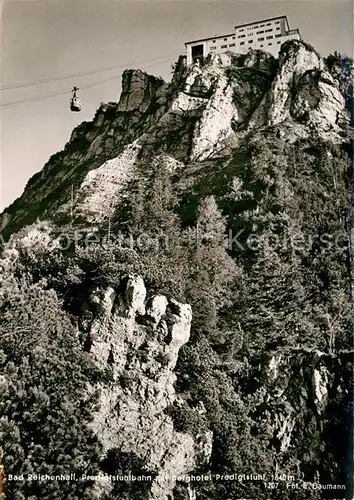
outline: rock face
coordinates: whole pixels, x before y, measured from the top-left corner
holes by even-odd
[[[40,217],[48,217],[64,206],[68,214],[72,187],[84,191],[85,203],[79,193],[78,215],[87,210],[81,204],[91,204],[92,212],[87,211],[87,220],[92,220],[98,213],[94,206],[100,205],[98,212],[108,215],[114,201],[114,189],[118,193],[128,178],[137,153],[136,147],[143,146],[144,152],[163,152],[184,163],[216,158],[258,128],[277,127],[281,137],[290,142],[316,135],[333,143],[341,143],[349,122],[345,98],[341,93],[340,76],[334,70],[330,73],[323,59],[308,44],[292,40],[283,45],[278,62],[269,54],[259,51],[252,51],[246,55],[224,54],[209,55],[203,64],[186,68],[182,58],[178,61],[171,84],[137,70],[126,70],[123,75],[121,99],[118,104],[111,103],[101,106],[92,122],[85,122],[75,129],[65,149],[51,158],[43,170],[30,180],[22,197],[7,209],[7,225],[4,229],[5,236]],[[109,200],[105,204],[86,193],[99,182],[103,182]],[[36,212],[29,208],[36,204]]]
[[[171,418],[164,413],[165,409],[173,404],[176,399],[174,384],[176,378],[173,372],[178,356],[178,351],[189,339],[192,315],[190,306],[162,296],[152,296],[146,305],[146,290],[143,280],[137,276],[132,276],[128,279],[124,294],[119,294],[111,288],[95,291],[91,296],[91,301],[98,312],[96,320],[92,324],[90,330],[90,353],[100,370],[111,369],[111,382],[107,385],[92,386],[92,390],[99,391],[99,411],[95,414],[91,427],[103,445],[105,455],[115,449],[128,453],[133,453],[141,459],[145,465],[146,471],[155,474],[156,478],[152,481],[149,498],[159,500],[167,500],[172,492],[176,483],[175,476],[186,474],[194,470],[197,463],[208,461],[211,450],[211,432],[201,436],[196,441],[192,436],[175,431]],[[97,497],[101,498],[104,492],[97,483],[95,489]]]
[[[187,68],[180,57],[170,84],[135,69],[124,72],[120,102],[101,105],[92,121],[76,127],[63,151],[52,156],[42,171],[30,180],[22,197],[9,207],[3,217],[1,237],[13,237],[0,263],[8,274],[19,263],[19,274],[31,264],[35,280],[39,269],[50,269],[53,288],[70,303],[67,307],[80,325],[80,339],[100,377],[89,382],[88,393],[99,393],[98,407],[90,426],[102,446],[102,463],[117,452],[136,457],[151,480],[147,493],[150,500],[198,499],[194,485],[176,484],[176,476],[215,467],[210,458],[213,446],[219,454],[230,428],[234,430],[227,460],[243,459],[238,447],[240,414],[253,402],[256,408],[241,425],[259,417],[248,436],[266,431],[265,446],[275,452],[283,466],[300,455],[309,442],[317,446],[334,431],[328,423],[328,408],[336,408],[336,393],[344,395],[335,411],[342,411],[348,398],[349,372],[339,354],[332,357],[315,349],[306,352],[296,348],[298,327],[307,341],[322,342],[328,320],[335,309],[332,337],[343,327],[337,321],[337,306],[325,302],[330,295],[326,290],[328,261],[316,253],[310,273],[295,249],[290,259],[301,277],[293,288],[293,275],[278,276],[273,288],[275,307],[268,289],[269,279],[277,276],[269,255],[265,260],[267,277],[262,262],[252,276],[248,259],[240,256],[240,282],[229,310],[214,352],[209,330],[204,343],[210,350],[190,354],[197,373],[182,373],[181,380],[175,374],[180,349],[189,342],[192,320],[191,306],[176,301],[157,287],[151,295],[141,276],[146,260],[133,252],[121,253],[102,242],[91,248],[62,244],[77,231],[102,237],[112,222],[123,223],[131,216],[129,202],[153,175],[167,173],[173,207],[167,214],[194,234],[197,205],[204,196],[212,195],[229,217],[228,222],[237,234],[239,222],[256,230],[264,224],[271,235],[305,233],[319,214],[314,205],[344,192],[340,151],[350,132],[347,100],[338,68],[331,67],[304,42],[292,41],[283,45],[279,59],[258,50],[244,55],[226,54],[209,56],[201,63]],[[259,301],[247,313],[248,327],[255,330],[261,349],[252,345],[252,335],[240,326],[244,318],[228,327],[237,313],[241,317],[254,297],[243,298],[245,277],[260,280],[255,292],[265,302],[258,317]],[[202,311],[215,313],[225,285],[214,276],[201,292],[208,301],[208,285],[219,293]],[[332,227],[344,228],[341,200],[334,209],[328,208],[315,229],[330,226],[329,219],[339,216]],[[224,247],[206,251],[209,260],[203,272],[213,274],[225,257]],[[183,423],[179,429],[170,416],[182,409],[197,417],[191,428]],[[115,498],[111,483],[95,482],[93,492],[97,499]],[[284,316],[277,316],[284,298],[290,303],[288,329],[283,333]],[[164,279],[166,266],[158,254],[152,274]],[[192,258],[188,251],[184,261],[168,263],[171,274],[179,271]],[[302,264],[315,283],[309,292],[302,283]],[[319,455],[306,458],[310,470],[319,470]],[[215,486],[208,498],[225,498],[221,484]],[[198,280],[199,256],[188,270]],[[332,276],[340,276],[345,265],[338,260]],[[182,397],[176,394],[176,382],[188,387]],[[293,336],[288,350],[281,344],[284,335]],[[80,277],[70,266],[77,256]],[[130,277],[122,284],[117,277],[121,271]],[[264,320],[265,328],[259,333],[256,318]],[[283,257],[274,252],[274,261],[283,264]],[[108,260],[102,264],[98,257],[102,251]],[[195,427],[210,430],[189,434]],[[324,312],[326,321],[315,323]],[[268,207],[269,197],[277,201]],[[320,294],[312,291],[323,285]],[[287,264],[278,268],[288,272]],[[233,345],[229,353],[227,340]]]
[[[42,170],[31,178],[26,187],[23,195],[11,205],[7,211],[5,237],[12,232],[32,223],[39,217],[49,217],[55,212],[70,212],[72,188],[76,191],[82,184],[86,186],[94,183],[97,175],[105,180],[106,185],[111,183],[108,178],[119,188],[119,184],[112,174],[112,166],[121,162],[120,155],[130,163],[131,155],[127,154],[126,145],[131,152],[131,145],[159,120],[171,99],[171,89],[161,80],[138,71],[127,71],[123,77],[125,90],[119,103],[110,103],[101,105],[91,122],[84,122],[74,129],[64,150],[52,156]],[[99,173],[88,175],[90,171],[103,167]],[[31,206],[36,206],[36,211],[30,210]]]
[[[161,79],[146,74],[139,70],[127,70],[123,73],[122,82],[122,92],[118,106],[117,111],[121,111],[128,112],[137,110],[143,113],[147,111],[153,101],[158,100],[163,95],[163,91],[165,87],[165,82]]]
[[[328,425],[328,407],[332,404],[330,400],[336,394],[349,394],[347,382],[335,375],[342,370],[341,365],[345,363],[346,353],[339,353],[335,355],[331,355],[314,350],[300,348],[285,355],[273,355],[265,359],[264,371],[267,375],[267,381],[262,388],[262,395],[265,412],[269,413],[270,423],[279,452],[279,458],[288,451],[292,444],[298,440],[296,436],[310,434],[306,426],[314,429]]]
[[[118,203],[120,190],[132,179],[134,172],[134,164],[139,153],[140,147],[137,143],[132,143],[124,148],[123,152],[116,158],[107,161],[100,167],[88,173],[75,196],[76,201],[74,215],[85,217],[88,221],[98,223],[108,216],[112,215],[115,207]],[[63,211],[67,210],[66,206]]]
[[[267,123],[273,125],[281,123],[289,119],[306,123],[307,134],[317,129],[319,134],[336,142],[340,140],[339,135],[340,129],[339,122],[346,118],[345,101],[339,90],[338,84],[324,68],[324,62],[317,53],[306,50],[301,43],[293,43],[287,50],[283,48],[279,60],[279,69],[270,91],[270,104]]]
[[[300,44],[293,43],[289,51],[281,51],[279,59],[279,69],[271,87],[270,94],[270,99],[271,105],[269,110],[268,119],[270,124],[275,124],[280,123],[287,119],[289,115],[289,108],[288,106],[291,102],[291,94],[290,89],[295,87],[305,73],[320,68],[322,61],[314,51],[307,50]]]
[[[232,124],[233,120],[237,120],[238,116],[237,110],[233,103],[233,88],[229,85],[225,76],[218,78],[218,82],[211,97],[208,101],[194,134],[191,156],[191,160],[197,160],[201,161],[209,157],[221,147],[224,142],[232,133]]]

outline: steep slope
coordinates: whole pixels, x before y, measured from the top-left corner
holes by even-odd
[[[80,459],[72,453],[71,471],[89,477],[79,485],[19,481],[7,484],[11,495],[15,498],[186,499],[252,498],[273,500],[351,498],[352,492],[349,462],[352,406],[352,329],[349,231],[351,219],[349,200],[352,111],[351,62],[336,55],[323,59],[305,42],[291,41],[283,45],[278,60],[260,50],[243,55],[212,55],[200,64],[186,67],[180,57],[170,84],[138,71],[125,71],[120,102],[101,106],[93,121],[79,126],[62,152],[52,157],[41,172],[30,180],[22,197],[7,209],[7,224],[1,235],[8,240],[0,262],[3,291],[0,296],[2,339],[0,354],[3,370],[1,401],[6,421],[1,432],[7,473],[55,473],[56,469],[46,452],[47,435],[57,421],[58,431],[50,449],[62,446],[66,422],[82,411],[81,425],[74,438]],[[43,439],[36,434],[36,419],[29,411],[29,426],[22,420],[22,372],[33,383]],[[71,362],[82,396],[69,386],[78,406],[61,405],[51,379],[64,394],[71,361],[63,352],[68,341],[80,362]],[[63,359],[50,375],[45,368],[45,334],[35,332],[39,320],[55,341],[55,359]],[[70,324],[70,343],[59,325]],[[49,296],[53,312],[43,305]],[[22,347],[38,345],[32,354]],[[112,481],[106,474],[125,478]],[[55,423],[45,426],[46,415]],[[8,382],[16,372],[14,386]],[[191,475],[203,477],[191,482]],[[62,457],[60,471],[66,469]]]
[[[344,98],[339,89],[342,75],[334,79],[317,53],[302,42],[284,43],[278,62],[270,54],[254,51],[245,56],[226,54],[209,57],[202,69],[196,66],[189,70],[184,67],[184,58],[179,58],[172,81],[169,85],[160,80],[139,71],[128,70],[124,73],[122,85],[123,90],[119,103],[104,104],[98,110],[92,122],[84,122],[74,130],[68,143],[62,152],[53,155],[44,168],[30,180],[22,197],[5,210],[11,223],[4,235],[40,218],[51,216],[65,201],[70,202],[72,186],[76,192],[84,180],[85,187],[96,177],[87,173],[116,157],[118,163],[123,153],[123,164],[126,160],[124,148],[134,143],[144,147],[144,155],[151,150],[165,152],[182,161],[201,161],[222,152],[227,146],[234,147],[252,129],[279,125],[278,134],[285,134],[284,140],[293,142],[300,138],[306,138],[315,134],[334,143],[342,143],[349,120]],[[100,171],[109,170],[111,163]]]
[[[114,157],[123,150],[124,146],[133,141],[152,126],[158,119],[164,111],[171,96],[166,91],[166,85],[162,80],[146,74],[140,71],[126,70],[123,76],[122,87],[122,93],[119,103],[102,104],[91,122],[84,122],[74,129],[64,150],[52,156],[42,170],[32,177],[26,187],[24,194],[9,207],[6,211],[9,215],[16,230],[26,224],[33,222],[46,213],[52,213],[65,201],[70,200],[72,186],[76,187],[81,184],[87,172],[98,167],[105,161]]]

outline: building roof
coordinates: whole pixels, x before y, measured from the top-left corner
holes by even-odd
[[[223,35],[217,35],[200,39],[195,40],[187,42],[185,42],[185,46],[189,45],[188,44],[201,42],[215,39],[227,37],[232,36],[236,35],[235,34],[234,32],[231,33]]]
[[[268,22],[274,20],[281,19],[285,18],[288,25],[288,20],[286,15],[281,15],[283,16],[277,16],[270,18],[264,19],[257,21],[252,22],[239,25],[236,25],[235,28],[241,28],[239,27],[249,26],[255,24],[263,23],[264,22]]]

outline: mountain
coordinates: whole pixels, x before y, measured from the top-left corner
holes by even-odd
[[[285,500],[351,498],[352,366],[352,190],[352,142],[353,135],[352,62],[336,53],[324,59],[304,41],[286,41],[277,59],[265,52],[214,54],[188,68],[182,55],[174,66],[171,83],[136,70],[124,71],[120,101],[101,105],[93,120],[75,128],[64,150],[52,156],[42,170],[30,179],[23,193],[3,214],[0,303],[1,425],[0,433],[8,498],[179,500],[241,498]]]

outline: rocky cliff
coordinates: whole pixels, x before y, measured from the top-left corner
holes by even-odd
[[[166,499],[171,495],[176,484],[174,477],[187,474],[196,467],[198,463],[209,460],[211,452],[211,432],[202,433],[196,440],[189,435],[177,432],[174,428],[172,419],[164,413],[165,409],[177,401],[174,386],[176,377],[173,371],[177,361],[179,348],[189,340],[192,315],[190,306],[179,303],[172,299],[168,300],[165,296],[154,296],[146,303],[146,291],[143,280],[139,277],[130,277],[127,282],[125,293],[121,296],[112,288],[94,291],[90,298],[98,313],[90,328],[88,341],[90,353],[101,370],[111,367],[111,375],[112,384],[99,384],[90,389],[99,391],[99,410],[94,415],[91,427],[96,435],[100,437],[103,445],[102,456],[111,450],[119,449],[120,453],[135,454],[142,460],[146,471],[154,471],[155,478],[151,482],[151,498]],[[101,485],[96,483],[98,497],[102,496]],[[113,487],[108,482],[108,494]]]
[[[350,467],[352,332],[348,193],[352,131],[351,62],[336,55],[324,59],[304,41],[285,42],[277,60],[265,52],[212,55],[200,63],[187,68],[182,57],[176,63],[171,84],[137,70],[124,72],[120,102],[101,105],[92,121],[77,126],[64,150],[52,156],[43,169],[30,180],[22,196],[7,209],[2,236],[5,246],[1,261],[3,330],[0,359],[3,364],[2,404],[5,472],[24,474],[57,470],[44,450],[65,448],[66,422],[80,414],[82,421],[71,441],[72,469],[78,476],[90,471],[91,479],[64,486],[22,481],[7,484],[11,498],[189,499],[248,498],[264,499],[351,498]],[[35,385],[36,418],[26,409],[30,427],[22,419],[22,372]],[[69,369],[78,376],[71,389],[75,403],[61,404],[52,381],[64,393]],[[53,376],[45,367],[49,353],[44,333],[38,337],[37,322],[42,322],[56,349]],[[47,436],[53,425],[58,429],[50,449]],[[21,346],[39,345],[37,358]],[[205,479],[190,482],[190,476],[199,474]],[[130,478],[111,482],[109,475]],[[77,353],[72,361],[66,345]],[[43,423],[39,438],[36,419]],[[149,478],[133,482],[132,476]]]
[[[72,185],[75,190],[75,201],[80,200],[91,184],[94,190],[97,183],[104,182],[103,196],[114,185],[123,186],[132,166],[137,163],[139,151],[143,147],[142,155],[146,158],[150,151],[163,153],[185,163],[218,157],[237,145],[254,130],[272,129],[288,143],[315,135],[338,145],[345,140],[350,119],[344,96],[341,92],[345,71],[332,73],[315,50],[301,42],[292,42],[284,45],[277,61],[270,55],[261,51],[254,51],[244,56],[229,54],[209,56],[202,67],[185,68],[183,57],[178,61],[171,84],[139,71],[127,70],[123,76],[122,93],[119,103],[104,104],[98,109],[92,122],[84,122],[75,129],[63,151],[53,155],[43,169],[30,180],[22,197],[15,201],[6,211],[11,222],[7,231],[17,230],[38,218],[46,218],[70,201]],[[106,206],[109,212],[110,198],[109,194]],[[96,203],[88,197],[87,205]],[[350,79],[350,67],[346,76]]]

